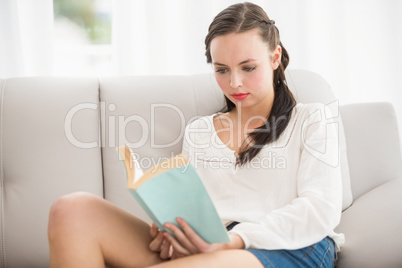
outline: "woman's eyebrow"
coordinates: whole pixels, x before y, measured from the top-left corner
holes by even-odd
[[[215,62],[212,64],[221,66],[225,66],[227,65],[217,62]]]
[[[250,58],[250,59],[245,60],[239,63],[238,65],[241,65],[252,61],[256,61],[256,59],[254,59]],[[212,63],[215,65],[221,66],[225,66],[227,65],[217,62]]]
[[[239,63],[239,65],[241,65],[252,61],[256,61],[256,59],[251,58],[249,59],[248,59]]]

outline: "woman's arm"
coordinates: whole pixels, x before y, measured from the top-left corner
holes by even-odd
[[[312,113],[310,117],[299,118],[306,121],[300,131],[302,141],[301,151],[295,151],[294,154],[300,154],[299,166],[286,168],[297,168],[297,193],[298,197],[289,204],[281,208],[272,211],[258,222],[243,222],[235,226],[229,233],[241,236],[246,244],[246,248],[287,249],[295,249],[307,246],[317,242],[334,231],[333,230],[339,223],[341,215],[342,195],[341,177],[339,164],[333,167],[333,163],[338,163],[338,141],[337,130],[334,123],[325,118],[330,118],[328,111],[324,114],[324,107],[322,106],[321,112]],[[325,148],[325,154],[315,154],[310,148]]]

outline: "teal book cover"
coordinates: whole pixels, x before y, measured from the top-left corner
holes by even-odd
[[[140,170],[136,175],[136,169],[139,167],[134,158],[131,149],[127,146],[119,147],[119,151],[124,163],[127,177],[127,186],[130,192],[161,231],[166,231],[162,225],[167,222],[173,223],[177,225],[176,218],[181,216],[207,243],[223,243],[230,242],[227,232],[199,176],[194,168],[189,162],[187,158],[181,154],[173,157],[148,170],[143,175]]]

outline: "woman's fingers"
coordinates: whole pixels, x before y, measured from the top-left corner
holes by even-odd
[[[150,250],[154,252],[159,252],[160,258],[163,259],[168,259],[171,257],[172,253],[171,247],[170,243],[166,240],[163,234],[158,228],[155,223],[152,223],[151,227],[150,228],[150,234],[153,239],[149,245]]]
[[[165,227],[171,231],[175,235],[173,236],[167,232],[161,232],[155,224],[153,223],[150,228],[150,234],[153,239],[149,245],[150,250],[154,252],[158,252],[161,258],[162,259],[177,258],[190,255],[199,253],[204,251],[210,245],[202,239],[182,218],[177,218],[177,223],[181,226],[179,227],[174,224],[168,223],[165,224]]]
[[[166,232],[165,234],[164,232],[164,236],[169,243],[170,243],[173,248],[173,252],[174,258],[182,257],[191,255],[192,253],[181,245],[172,235]]]
[[[192,243],[186,235],[180,228],[173,224],[169,223],[168,223],[164,226],[168,229],[173,233],[179,243],[177,244],[179,244],[192,254],[200,253],[197,247]]]
[[[177,218],[177,220],[176,220],[180,226],[183,230],[187,238],[191,243],[193,245],[196,247],[198,252],[205,252],[209,245],[211,244],[208,243],[199,236],[191,227],[186,221],[181,218]]]
[[[158,228],[155,223],[152,223],[151,227],[150,228],[150,234],[152,238],[154,238],[158,235],[159,231]]]
[[[169,259],[171,256],[171,249],[170,251],[171,246],[169,242],[167,241],[169,240],[164,239],[163,242],[161,249],[160,256],[161,259]]]
[[[161,232],[159,232],[156,236],[151,242],[149,245],[150,250],[154,252],[159,252],[161,251],[164,239],[163,233]]]
[[[165,227],[171,231],[177,239],[182,246],[187,249],[190,253],[194,254],[208,251],[209,244],[198,235],[191,227],[187,222],[180,218],[177,218],[177,221],[181,228],[181,229],[175,225],[170,223],[165,224]]]

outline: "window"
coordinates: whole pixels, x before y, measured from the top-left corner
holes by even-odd
[[[56,75],[103,75],[111,73],[111,12],[112,0],[53,0],[54,14],[54,31],[53,38],[54,46],[54,71]]]

